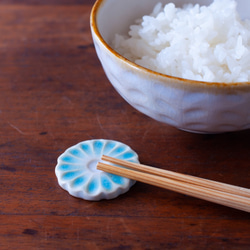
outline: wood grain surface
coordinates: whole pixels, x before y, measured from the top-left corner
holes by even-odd
[[[67,148],[81,141],[100,138],[117,140],[129,145],[138,153],[142,163],[179,172],[250,188],[250,130],[234,133],[215,135],[203,135],[187,133],[153,120],[136,111],[123,100],[110,84],[103,71],[94,49],[89,26],[89,16],[94,0],[45,0],[41,1],[29,0],[2,0],[0,6],[0,169],[0,249],[148,249],[250,249],[250,214],[141,183],[137,183],[130,191],[113,200],[92,202],[74,198],[59,187],[54,171],[57,159]]]

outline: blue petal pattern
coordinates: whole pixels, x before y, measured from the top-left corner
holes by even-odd
[[[133,158],[133,153],[131,152],[127,152],[122,155],[122,159],[126,160],[129,159]]]
[[[89,154],[91,154],[91,149],[89,145],[85,143],[81,143],[83,144],[80,144],[81,149],[88,155]]]
[[[112,141],[110,141],[106,143],[104,148],[103,153],[105,155],[109,155],[110,151],[116,146],[116,142]]]
[[[91,193],[95,193],[97,191],[99,184],[97,179],[96,178],[95,176],[93,179],[91,179],[87,187],[87,192]]]
[[[107,173],[93,169],[94,165],[89,166],[97,160],[100,161],[103,154],[121,159],[139,163],[138,156],[130,147],[122,143],[116,141],[100,139],[101,140],[90,140],[79,143],[76,145],[69,148],[58,158],[58,162],[55,171],[59,185],[70,193],[71,195],[88,200],[112,199],[123,193],[127,192],[131,186],[135,183],[135,181],[119,176]]]
[[[118,155],[124,151],[124,147],[121,146],[119,147],[120,146],[116,147],[112,152],[111,150],[110,156],[114,156]]]
[[[106,176],[108,175],[102,175],[101,178],[101,185],[107,190],[111,190],[113,185],[112,184],[111,180]]]
[[[66,155],[62,157],[61,158],[60,160],[65,163],[69,163],[74,164],[75,163],[79,163],[79,159],[71,156],[72,155]]]
[[[82,174],[82,171],[75,171],[73,172],[66,172],[62,175],[61,179],[62,177],[62,180],[67,181],[74,180],[75,178],[79,176],[79,174]]]
[[[86,153],[85,155],[84,152],[80,149],[76,148],[72,148],[74,149],[69,150],[69,154],[70,153],[74,156],[78,158],[82,158],[85,157]]]
[[[60,164],[62,165],[58,166],[58,170],[63,171],[63,172],[66,171],[73,171],[81,169],[81,165],[76,165],[64,164]]]
[[[78,177],[73,181],[72,186],[75,188],[81,187],[82,186],[87,182],[88,178],[86,175],[84,176],[85,175]]]
[[[97,155],[101,155],[101,154],[103,147],[103,142],[99,141],[95,141],[93,144],[94,150]]]
[[[115,183],[119,185],[124,185],[125,180],[126,179],[120,176],[108,173],[107,174],[111,180]]]

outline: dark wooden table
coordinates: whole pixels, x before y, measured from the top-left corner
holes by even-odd
[[[95,0],[4,0],[0,2],[0,191],[0,249],[166,249],[250,249],[250,214],[141,183],[137,183],[129,192],[112,200],[92,202],[74,198],[59,187],[54,173],[57,157],[69,147],[81,141],[100,138],[117,140],[129,145],[139,154],[141,163],[250,188],[250,130],[241,132],[216,135],[203,135],[187,133],[153,120],[136,111],[123,100],[113,88],[105,76],[94,49],[89,27],[89,14]]]

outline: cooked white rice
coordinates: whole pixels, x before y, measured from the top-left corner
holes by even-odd
[[[157,4],[150,15],[145,15],[130,26],[130,30],[128,36],[124,36],[117,34],[114,39],[113,47],[122,55],[132,61],[144,67],[164,74],[194,80],[199,80],[211,82],[241,82],[250,81],[250,20],[241,20],[236,9],[236,2],[233,0],[216,0],[209,6],[202,6],[189,4],[177,9],[174,4],[170,3],[164,6],[160,3]]]

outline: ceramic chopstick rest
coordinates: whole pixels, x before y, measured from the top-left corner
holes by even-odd
[[[76,145],[69,148],[61,155],[59,156],[55,170],[59,185],[64,189],[68,191],[72,196],[88,200],[96,201],[104,199],[112,199],[128,191],[135,181],[123,177],[97,170],[96,165],[101,159],[102,155],[107,155],[112,157],[129,161],[139,163],[138,156],[130,147],[118,141],[100,139],[98,140],[89,140],[81,142]]]

